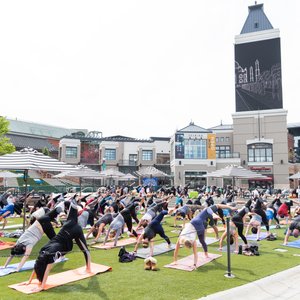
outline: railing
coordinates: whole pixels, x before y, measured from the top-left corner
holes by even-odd
[[[236,158],[240,158],[240,153],[238,152],[229,153],[225,153],[221,152],[222,153],[217,153],[217,157],[215,158],[219,159]]]
[[[119,160],[118,163],[119,166],[137,166],[138,164],[138,162],[133,160]]]

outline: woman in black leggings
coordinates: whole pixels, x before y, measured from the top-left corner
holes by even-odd
[[[268,220],[265,211],[263,209],[263,199],[261,198],[256,198],[256,201],[254,207],[254,212],[262,217],[262,222],[265,226],[267,231],[267,235],[270,235],[269,226]]]
[[[55,260],[69,252],[73,249],[73,239],[84,254],[86,263],[86,271],[89,272],[91,271],[90,266],[91,261],[90,254],[88,250],[85,238],[81,227],[77,222],[77,216],[78,212],[76,202],[72,201],[69,211],[68,215],[67,220],[64,224],[57,235],[53,238],[44,246],[40,249],[39,255],[35,263],[33,271],[29,280],[30,284],[35,275],[39,282],[39,286],[36,291],[43,290],[46,284],[47,279]]]
[[[246,238],[243,233],[244,225],[244,220],[247,213],[249,213],[249,207],[246,207],[246,206],[241,209],[232,217],[232,221],[235,225],[237,229],[239,235],[243,241],[246,247],[248,247],[247,239]]]
[[[145,229],[143,234],[141,234],[137,241],[136,246],[135,244],[134,252],[136,252],[140,243],[142,242],[144,248],[147,248],[150,242],[150,256],[153,256],[154,247],[154,243],[153,239],[157,234],[161,236],[168,244],[169,249],[171,247],[171,243],[170,239],[166,235],[163,228],[161,224],[162,219],[163,220],[164,216],[168,214],[168,211],[164,210],[153,219]]]

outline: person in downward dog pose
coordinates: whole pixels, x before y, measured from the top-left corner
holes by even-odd
[[[35,276],[36,276],[39,282],[39,285],[36,291],[39,291],[44,289],[51,269],[55,261],[69,252],[73,250],[73,238],[76,243],[83,253],[85,258],[86,264],[86,272],[91,272],[91,258],[81,226],[78,223],[78,211],[76,202],[72,200],[66,221],[56,236],[49,241],[46,245],[42,247],[40,251],[37,259],[34,266],[34,270],[31,275],[28,283],[29,285]]]

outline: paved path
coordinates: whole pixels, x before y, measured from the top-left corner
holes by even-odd
[[[264,278],[241,286],[200,298],[202,300],[231,300],[235,299],[244,300],[264,300],[279,299],[300,300],[300,264],[299,266],[286,270]],[[235,280],[233,279],[227,279],[225,280]]]

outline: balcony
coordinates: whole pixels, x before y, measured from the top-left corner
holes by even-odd
[[[216,153],[216,158],[219,159],[227,159],[238,158],[239,160],[240,156],[240,153],[238,152],[229,153],[225,152],[219,152],[221,153]]]
[[[119,160],[118,163],[119,166],[136,166],[138,165],[138,161],[134,160]]]

